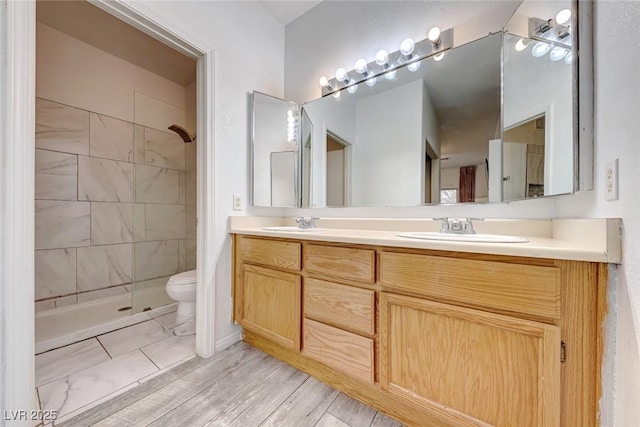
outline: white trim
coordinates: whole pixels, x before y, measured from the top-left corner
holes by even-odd
[[[180,29],[175,28],[170,21],[155,13],[139,1],[134,5],[121,0],[88,0],[94,5],[175,49],[197,60],[197,170],[197,270],[196,353],[202,357],[209,357],[214,354],[215,332],[215,235],[214,220],[215,214],[214,147],[214,51],[193,36]]]
[[[0,407],[4,410],[30,410],[36,408],[33,400],[35,383],[34,376],[34,261],[35,101],[35,2],[22,2],[0,0],[0,208],[0,318]],[[7,421],[2,416],[0,425],[32,425],[31,420]]]

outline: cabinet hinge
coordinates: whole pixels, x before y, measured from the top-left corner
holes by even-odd
[[[560,358],[561,363],[564,363],[566,360],[566,343],[563,341],[561,341]]]

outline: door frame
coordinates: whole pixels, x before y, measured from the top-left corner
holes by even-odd
[[[35,119],[35,77],[36,27],[35,2],[0,0],[0,141],[0,229],[2,236],[0,242],[0,407],[9,410],[29,410],[37,407],[34,401],[35,376],[34,246]],[[197,282],[196,353],[203,357],[209,357],[215,352],[215,245],[214,116],[214,50],[141,2],[130,4],[122,0],[87,0],[94,5],[197,61],[197,133],[199,141],[197,149],[197,219]],[[9,421],[13,425],[30,425],[31,421]]]

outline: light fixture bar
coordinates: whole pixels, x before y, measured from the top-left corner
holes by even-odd
[[[534,17],[530,17],[528,23],[529,39],[545,42],[551,45],[565,48],[571,51],[572,43],[572,39],[570,25],[557,24],[554,19],[547,20]]]
[[[450,49],[453,47],[453,29],[441,31],[438,43],[434,43],[427,38],[415,43],[413,51],[409,57],[402,54],[400,49],[393,52],[388,52],[388,60],[385,65],[380,65],[374,60],[366,64],[366,74],[362,74],[354,69],[349,70],[346,75],[344,81],[338,81],[336,78],[328,79],[327,84],[322,86],[322,97],[327,96],[350,86],[356,85],[367,80],[378,77],[397,69]]]

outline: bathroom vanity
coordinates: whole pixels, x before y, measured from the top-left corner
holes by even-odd
[[[620,262],[618,220],[589,220],[590,236],[572,232],[584,227],[567,221],[529,221],[481,224],[487,230],[523,231],[530,242],[505,244],[427,241],[398,237],[396,232],[437,227],[434,221],[370,220],[343,220],[340,228],[333,228],[340,221],[322,220],[322,232],[277,232],[262,230],[262,226],[283,224],[281,219],[234,219],[230,225],[233,235],[234,321],[242,327],[245,341],[406,424],[425,426],[597,426],[603,342],[602,329],[605,314],[608,264]]]

